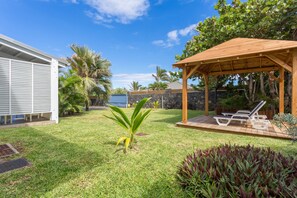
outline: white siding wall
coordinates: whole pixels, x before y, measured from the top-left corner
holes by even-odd
[[[21,62],[13,60],[11,62],[11,113],[12,115],[21,114],[32,113],[32,64],[28,62]]]
[[[33,103],[34,104],[33,109],[34,113],[50,112],[51,110],[51,69],[49,65],[34,64],[33,74],[34,78],[33,82],[34,82],[33,91],[34,89],[33,96],[34,96]]]
[[[51,112],[51,99],[52,101],[51,91],[52,81],[51,83],[52,72],[51,65],[35,64],[35,63],[6,59],[0,58],[0,115],[16,115],[20,114],[43,113],[47,113]]]
[[[0,60],[0,115],[8,115],[9,113],[9,60],[1,59]]]

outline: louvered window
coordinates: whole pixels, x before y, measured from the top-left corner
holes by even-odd
[[[50,112],[51,102],[51,69],[49,65],[34,64],[33,71],[34,80],[33,91],[34,89],[33,96],[33,101],[34,107],[33,109],[34,113]]]
[[[0,60],[0,115],[8,115],[9,113],[9,60],[1,59]]]
[[[32,63],[27,62],[23,62],[12,60],[11,63],[11,114],[14,115],[20,114],[31,113],[32,111]]]
[[[49,65],[37,64],[29,62],[6,59],[0,58],[0,115],[16,115],[20,114],[43,113],[49,113],[51,110],[51,66]]]

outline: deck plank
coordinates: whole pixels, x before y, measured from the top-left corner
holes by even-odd
[[[269,127],[268,125],[268,130],[260,130],[254,129],[248,124],[241,124],[238,122],[232,122],[227,126],[221,126],[216,123],[215,119],[211,116],[200,116],[189,119],[187,123],[185,124],[181,122],[176,123],[176,126],[181,127],[201,129],[203,130],[210,131],[226,133],[241,134],[245,135],[258,136],[275,138],[284,139],[291,139],[291,137],[286,133],[270,122]]]

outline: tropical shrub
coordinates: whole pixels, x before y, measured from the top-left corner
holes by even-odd
[[[73,70],[69,70],[66,72],[64,72],[60,74],[59,79],[59,114],[60,116],[67,115],[71,115],[82,111],[84,104],[84,103],[88,96],[85,94],[84,89],[82,85],[82,80]]]
[[[277,127],[281,128],[285,128],[286,132],[292,137],[293,141],[296,141],[297,139],[297,117],[294,116],[294,115],[287,113],[289,114],[276,114],[273,119],[274,119],[274,123],[275,123]]]
[[[248,102],[246,99],[243,95],[235,95],[225,98],[221,99],[220,98],[218,103],[221,108],[229,110],[235,109],[233,110],[245,109],[249,109],[248,104],[247,106]]]
[[[196,150],[194,153],[187,156],[179,168],[177,175],[177,179],[182,188],[192,196],[199,197],[297,197],[297,160],[292,157],[286,157],[279,153],[274,152],[269,148],[256,148],[252,146],[224,145],[219,146],[205,150]]]
[[[110,105],[109,106],[113,115],[113,117],[105,116],[108,118],[112,120],[120,126],[126,130],[127,135],[120,138],[119,139],[116,145],[119,145],[122,141],[124,144],[124,152],[128,152],[127,151],[128,148],[132,149],[134,144],[135,143],[136,143],[135,137],[134,137],[137,131],[143,122],[148,116],[151,110],[152,109],[144,110],[146,111],[141,111],[142,107],[151,99],[149,98],[145,98],[138,102],[130,118],[118,107]]]

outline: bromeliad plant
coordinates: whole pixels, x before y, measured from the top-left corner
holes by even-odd
[[[120,137],[116,145],[118,146],[122,141],[124,144],[124,152],[127,152],[128,147],[129,148],[131,149],[136,141],[134,136],[139,128],[143,122],[148,116],[151,111],[151,109],[145,110],[146,111],[141,111],[142,107],[151,99],[149,98],[145,98],[138,102],[130,118],[118,107],[110,105],[109,106],[114,117],[104,116],[112,120],[127,131],[127,136]]]

